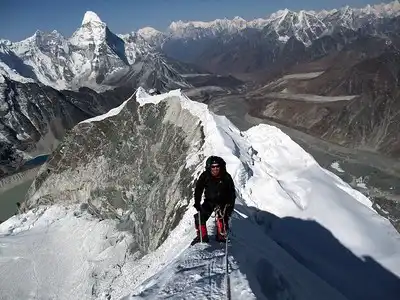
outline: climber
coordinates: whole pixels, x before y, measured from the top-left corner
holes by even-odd
[[[203,242],[208,242],[209,238],[207,232],[206,222],[214,211],[216,211],[216,222],[217,232],[216,237],[217,241],[225,241],[225,235],[228,228],[228,222],[233,210],[236,196],[234,183],[231,176],[226,169],[226,163],[221,157],[215,156],[210,156],[206,162],[206,169],[199,177],[196,183],[194,195],[195,202],[194,207],[199,212],[194,215],[197,237],[192,241],[191,245],[200,242],[200,234]],[[204,190],[204,200],[202,204],[200,204],[202,197]],[[199,213],[200,215],[200,224],[199,224]]]

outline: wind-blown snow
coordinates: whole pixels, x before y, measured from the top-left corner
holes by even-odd
[[[381,287],[382,299],[397,299],[400,273],[400,242],[399,235],[389,221],[378,215],[371,207],[371,201],[332,173],[320,167],[312,157],[276,127],[262,124],[241,133],[226,117],[211,114],[205,104],[192,101],[177,90],[162,95],[150,96],[140,87],[135,94],[140,105],[155,104],[176,97],[180,99],[182,107],[198,118],[203,127],[204,143],[200,152],[192,151],[187,160],[187,166],[196,166],[195,177],[204,169],[204,160],[210,154],[222,156],[227,161],[227,169],[234,179],[238,196],[235,214],[232,219],[232,242],[229,248],[230,288],[233,299],[276,299],[280,298],[313,299],[371,299],[377,296],[369,291],[379,287],[381,278],[389,278]],[[164,242],[156,251],[141,258],[133,256],[128,250],[130,234],[116,231],[114,222],[107,220],[99,221],[79,211],[76,207],[61,208],[54,206],[11,218],[0,226],[1,244],[0,275],[8,280],[0,282],[2,294],[13,298],[19,290],[22,295],[62,299],[72,298],[117,299],[152,299],[169,297],[175,299],[221,299],[226,292],[223,252],[219,245],[199,245],[186,249],[194,236],[193,219],[194,208],[189,208],[181,221]],[[372,259],[380,264],[379,272],[364,275],[360,270]],[[101,116],[86,121],[100,121],[121,111],[125,104]],[[326,245],[327,235],[335,244]],[[133,97],[126,101],[135,101]]]

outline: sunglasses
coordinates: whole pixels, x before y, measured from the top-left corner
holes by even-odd
[[[220,168],[220,166],[218,165],[211,165],[212,170],[214,168]]]

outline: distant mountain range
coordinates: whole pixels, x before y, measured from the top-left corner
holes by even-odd
[[[316,55],[323,55],[334,47],[337,47],[352,40],[356,35],[363,34],[386,35],[387,31],[396,32],[390,23],[395,21],[400,14],[400,4],[397,0],[387,4],[371,5],[358,9],[347,6],[342,8],[329,11],[303,11],[295,12],[287,9],[281,10],[264,19],[258,19],[247,21],[239,17],[232,19],[220,19],[210,22],[186,22],[178,21],[171,24],[166,32],[161,32],[149,27],[137,31],[148,43],[157,48],[167,56],[186,62],[195,63],[213,72],[224,73],[247,73],[271,68],[271,64],[275,65],[283,60],[292,60],[296,53],[289,51],[290,47],[301,48],[308,48],[312,58]],[[333,37],[337,45],[329,45],[328,40]],[[287,45],[288,40],[292,43]]]
[[[114,34],[108,27],[94,12],[89,11],[85,14],[81,26],[67,39],[56,31],[49,33],[36,31],[34,35],[22,41],[13,43],[7,40],[0,40],[0,73],[12,79],[24,82],[37,81],[57,89],[77,89],[83,85],[100,91],[112,88],[134,75],[134,82],[156,84],[161,88],[186,87],[190,86],[169,63],[168,58],[194,64],[210,72],[240,74],[274,68],[278,66],[296,63],[301,59],[313,59],[341,47],[361,34],[371,34],[389,38],[392,33],[397,34],[397,18],[400,14],[400,3],[396,1],[387,4],[371,5],[359,9],[346,7],[329,11],[303,11],[296,12],[286,9],[277,11],[268,17],[247,21],[239,17],[232,19],[218,19],[211,22],[172,22],[166,32],[161,32],[149,26],[128,34]],[[299,51],[308,52],[299,56]]]

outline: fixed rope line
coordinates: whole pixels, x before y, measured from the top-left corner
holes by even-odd
[[[200,239],[201,244],[203,242],[203,238],[202,236],[203,234],[201,228],[201,214],[199,209],[198,214],[198,225],[199,223],[198,227]]]
[[[217,214],[218,216],[218,210],[221,216],[224,230],[225,238],[225,258],[224,256],[225,262],[225,274],[226,294],[226,298],[227,300],[231,300],[231,293],[230,284],[228,256],[228,240],[229,236],[225,222],[225,220],[226,206],[222,214],[220,208],[218,208]]]

